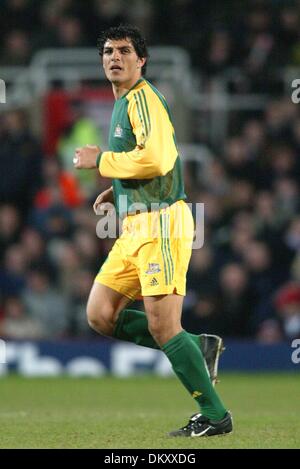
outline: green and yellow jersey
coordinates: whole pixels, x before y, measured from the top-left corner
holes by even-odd
[[[120,196],[127,196],[127,209],[129,213],[135,212],[137,208],[130,209],[131,204],[143,204],[148,211],[152,204],[166,204],[171,205],[175,202],[186,198],[183,181],[181,166],[175,139],[175,135],[167,104],[164,98],[153,85],[146,80],[142,78],[127,93],[115,102],[111,122],[109,137],[109,150],[102,153],[99,165],[99,171],[102,176],[112,178],[115,204],[118,213],[121,217],[127,214],[120,205]]]

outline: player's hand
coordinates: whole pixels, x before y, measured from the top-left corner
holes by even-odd
[[[110,188],[104,191],[100,194],[98,196],[95,201],[93,205],[93,209],[96,215],[97,214],[98,215],[100,210],[107,211],[109,215],[110,213],[111,215],[114,210],[113,199],[113,189],[111,186]]]
[[[95,145],[87,145],[85,146],[80,148],[76,148],[75,155],[73,159],[74,167],[77,169],[93,169],[97,167],[96,163],[97,159],[97,157],[101,151],[100,147]]]

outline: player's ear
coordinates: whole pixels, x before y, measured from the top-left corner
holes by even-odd
[[[146,61],[146,58],[140,58],[139,56],[137,63],[137,68],[142,68],[144,65]]]

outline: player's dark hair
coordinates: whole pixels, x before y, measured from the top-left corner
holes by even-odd
[[[116,27],[110,27],[109,29],[102,31],[97,41],[97,45],[101,58],[103,55],[104,45],[108,39],[115,40],[130,39],[133,46],[137,55],[140,59],[144,58],[148,59],[149,56],[145,39],[142,35],[140,31],[137,27],[127,24],[121,24]],[[145,75],[146,71],[147,60],[142,68],[142,74]]]

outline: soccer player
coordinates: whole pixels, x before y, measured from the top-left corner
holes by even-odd
[[[76,168],[98,168],[101,176],[114,179],[112,187],[98,196],[93,208],[113,200],[118,214],[123,219],[122,234],[116,241],[94,282],[87,305],[88,324],[101,334],[132,342],[144,346],[161,349],[169,360],[176,375],[199,406],[199,412],[192,416],[187,425],[168,434],[172,436],[209,436],[232,432],[232,419],[213,387],[216,377],[218,362],[223,340],[216,336],[188,334],[181,326],[182,305],[185,293],[186,275],[191,254],[194,226],[192,215],[186,203],[180,162],[176,145],[174,130],[166,101],[156,88],[144,78],[148,54],[145,41],[137,28],[127,25],[121,25],[103,32],[98,42],[99,51],[106,76],[111,83],[115,99],[109,138],[109,151],[102,151],[98,146],[88,145],[75,151],[74,163]],[[146,313],[126,308],[128,304],[142,295]]]

